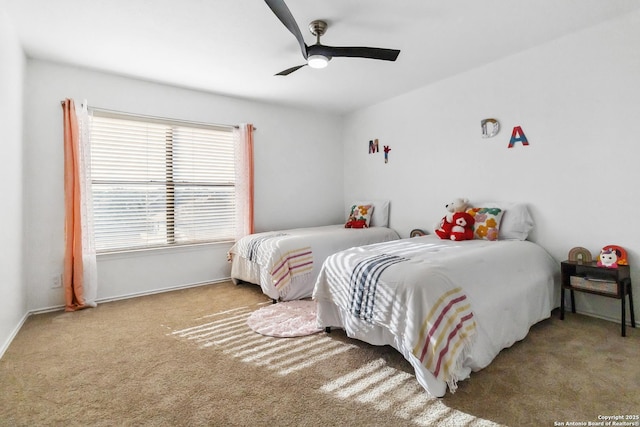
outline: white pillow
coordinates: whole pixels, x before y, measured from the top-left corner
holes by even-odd
[[[360,201],[358,200],[348,205],[346,210],[347,214],[347,219],[352,206],[357,204],[358,205],[365,205],[370,204],[374,206],[374,207],[370,223],[370,226],[385,227],[389,226],[389,200],[380,200]]]
[[[526,204],[522,203],[508,202],[491,202],[475,203],[474,201],[473,206],[484,207],[496,207],[502,209],[503,213],[500,224],[498,240],[526,240],[530,232],[534,226],[534,221],[530,214]]]

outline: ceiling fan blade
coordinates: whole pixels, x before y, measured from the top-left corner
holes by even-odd
[[[302,64],[304,65],[295,66],[275,74],[277,76],[286,76],[290,74],[307,65],[308,64]]]
[[[304,41],[302,34],[292,14],[283,0],[265,0],[265,2],[277,17],[296,38],[300,46],[304,58],[307,59],[307,46]]]
[[[400,50],[368,47],[340,47],[321,45],[317,44],[308,47],[308,55],[321,54],[328,57],[356,57],[373,59],[391,61],[395,61],[400,53]]]

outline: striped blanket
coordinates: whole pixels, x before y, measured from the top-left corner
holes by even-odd
[[[410,350],[413,363],[419,363],[438,379],[446,382],[453,393],[457,387],[456,370],[468,355],[476,333],[476,324],[469,300],[461,288],[454,285],[436,266],[423,257],[425,244],[412,239],[376,244],[347,250],[333,255],[325,261],[314,297],[323,299],[330,295],[335,304],[355,317],[372,325],[382,326],[403,342],[402,346]],[[321,282],[326,282],[330,289],[321,289]],[[348,283],[348,293],[343,287]]]
[[[351,314],[358,318],[369,322],[373,322],[373,313],[377,288],[381,274],[390,266],[406,260],[406,259],[393,255],[381,254],[366,258],[357,263],[351,274],[350,283],[350,297],[349,310]]]
[[[457,387],[457,379],[454,374],[462,362],[461,357],[469,353],[472,339],[476,332],[476,325],[469,301],[460,287],[456,287],[442,294],[437,300],[422,323],[417,341],[413,348],[413,355],[438,379],[446,381],[452,393]]]
[[[273,286],[284,296],[289,286],[298,278],[303,278],[311,274],[313,267],[313,254],[310,246],[294,247],[297,243],[286,233],[260,233],[242,239],[232,248],[234,253],[258,265],[268,273]]]

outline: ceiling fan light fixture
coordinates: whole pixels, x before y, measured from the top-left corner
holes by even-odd
[[[312,68],[320,69],[323,68],[327,67],[329,60],[330,59],[323,55],[312,55],[307,58],[307,64]]]
[[[265,0],[265,2],[278,19],[295,38],[299,45],[302,55],[307,61],[307,63],[293,67],[276,74],[278,76],[286,76],[302,68],[307,65],[313,68],[325,68],[333,57],[365,58],[389,61],[395,61],[401,50],[370,47],[348,46],[327,46],[322,44],[320,39],[326,32],[328,24],[325,20],[314,20],[309,25],[309,29],[312,35],[316,36],[316,43],[310,46],[306,44],[299,27],[286,4],[284,0]]]

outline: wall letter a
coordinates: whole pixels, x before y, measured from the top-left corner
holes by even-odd
[[[520,141],[523,145],[528,146],[529,144],[527,139],[521,127],[517,126],[513,128],[513,129],[510,141],[508,147],[508,148],[512,148],[515,143],[516,142]]]

